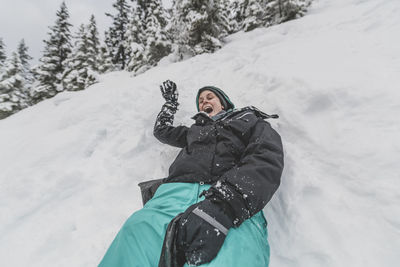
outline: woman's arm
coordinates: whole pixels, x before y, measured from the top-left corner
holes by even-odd
[[[221,179],[212,186],[205,194],[207,199],[219,199],[225,207],[227,214],[232,218],[235,227],[239,226],[242,222],[255,214],[264,208],[271,198],[279,186],[284,163],[283,160],[283,151],[281,139],[278,133],[271,127],[269,123],[259,119],[251,131],[249,141],[238,164],[227,172],[222,175]]]
[[[178,105],[178,94],[175,82],[169,81],[164,82],[160,87],[162,94],[166,101],[157,117],[154,127],[153,133],[156,138],[163,143],[182,148],[186,145],[186,135],[189,127],[183,126],[173,127],[174,114],[176,113]]]
[[[186,135],[189,127],[184,126],[180,126],[174,127],[173,125],[174,115],[176,110],[167,103],[165,103],[157,117],[154,127],[153,134],[160,142],[174,146],[182,148],[186,145]]]

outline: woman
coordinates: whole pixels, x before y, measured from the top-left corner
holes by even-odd
[[[166,101],[157,118],[154,129],[154,136],[162,142],[182,149],[170,168],[168,177],[164,179],[152,197],[142,209],[132,215],[123,226],[99,266],[137,266],[143,267],[197,265],[215,267],[230,267],[241,266],[264,267],[269,264],[269,247],[267,239],[267,225],[262,210],[278,188],[283,167],[283,151],[280,137],[264,119],[272,117],[253,107],[237,109],[226,94],[218,87],[208,86],[199,89],[196,100],[198,112],[193,118],[195,122],[190,128],[185,126],[173,127],[173,121],[178,105],[178,94],[175,83],[166,80],[161,87],[162,94]]]

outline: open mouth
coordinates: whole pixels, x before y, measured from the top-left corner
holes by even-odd
[[[213,108],[210,106],[209,106],[205,108],[204,111],[209,114],[213,111]]]

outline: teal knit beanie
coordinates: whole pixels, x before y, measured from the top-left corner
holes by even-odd
[[[199,111],[199,97],[201,93],[202,92],[206,90],[212,91],[219,99],[225,110],[227,111],[231,110],[235,108],[235,106],[231,101],[229,98],[221,89],[214,86],[207,86],[200,88],[197,94],[196,99],[196,103],[197,111]]]

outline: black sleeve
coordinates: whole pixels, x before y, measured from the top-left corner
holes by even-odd
[[[206,197],[212,199],[216,197],[223,200],[226,210],[236,227],[240,225],[243,221],[262,210],[272,197],[280,184],[281,175],[283,170],[283,151],[281,139],[278,133],[271,127],[269,123],[259,119],[252,130],[248,144],[238,164],[227,172],[223,174],[220,180],[211,186],[211,188],[205,193]]]
[[[153,134],[160,142],[174,146],[182,148],[186,145],[186,135],[189,128],[185,126],[181,126],[173,127],[174,114],[176,113],[177,106],[171,103],[167,102],[163,106],[160,112],[157,117],[154,127]]]

